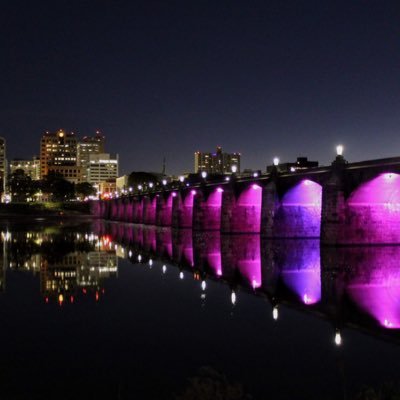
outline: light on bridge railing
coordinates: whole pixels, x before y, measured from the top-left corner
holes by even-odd
[[[185,179],[184,176],[179,176],[179,180],[182,184],[183,183]]]
[[[232,165],[231,168],[232,173],[236,173],[237,171],[237,166],[236,165]]]
[[[336,152],[338,156],[342,156],[343,155],[343,151],[344,149],[343,145],[337,145],[336,148]]]
[[[275,157],[273,160],[273,164],[274,166],[278,166],[280,161],[278,157]]]
[[[201,174],[201,176],[204,180],[207,176],[207,172],[206,171],[202,171]]]
[[[139,184],[138,186],[138,190],[141,191],[143,188],[143,186]]]
[[[149,187],[152,188],[153,188],[154,185],[153,182],[149,182]]]
[[[273,308],[272,315],[274,320],[277,320],[278,318],[278,307],[276,306],[274,307]]]
[[[167,181],[168,180],[164,179],[163,178],[162,183],[164,186],[167,185]]]

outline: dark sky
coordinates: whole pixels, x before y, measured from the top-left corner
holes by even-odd
[[[64,128],[83,136],[100,129],[107,138],[107,151],[120,153],[121,173],[133,170],[161,170],[163,155],[167,157],[167,172],[176,173],[193,170],[193,151],[212,150],[219,144],[227,151],[241,151],[243,167],[264,169],[276,154],[285,162],[303,154],[327,164],[334,158],[334,146],[340,142],[345,145],[345,156],[350,161],[400,155],[400,1],[266,1],[195,1],[145,1],[3,0],[0,4],[0,71],[1,75],[0,134],[8,140],[8,157],[28,157],[39,152],[39,140],[43,131]]]

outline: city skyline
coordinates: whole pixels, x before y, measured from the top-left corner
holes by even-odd
[[[53,2],[47,1],[36,2],[20,1],[7,4],[3,9],[4,50],[2,67],[3,93],[0,115],[0,135],[7,139],[10,158],[26,158],[36,144],[36,138],[45,130],[55,131],[61,127],[82,136],[100,129],[109,139],[110,153],[120,153],[121,173],[137,170],[161,170],[165,156],[168,174],[192,170],[192,158],[186,155],[220,145],[228,152],[241,151],[243,168],[263,169],[276,155],[283,161],[293,161],[299,156],[307,156],[325,165],[334,159],[336,144],[343,143],[350,162],[398,155],[400,118],[398,114],[400,77],[397,72],[400,59],[398,50],[400,5],[393,1],[378,3],[372,1],[356,2],[255,2],[250,5],[237,2],[176,2],[169,4],[156,1],[79,3],[66,1]],[[17,143],[24,143],[23,152],[17,153]]]

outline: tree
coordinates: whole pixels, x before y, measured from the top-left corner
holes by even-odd
[[[9,188],[12,197],[12,201],[19,202],[24,202],[35,193],[36,187],[32,180],[29,176],[25,174],[24,170],[18,169],[11,174],[9,181]]]
[[[60,174],[53,172],[49,172],[47,176],[42,180],[41,189],[44,193],[50,194],[52,201],[62,201],[70,199],[74,197],[75,190],[74,189],[74,184],[68,181]]]
[[[152,173],[146,172],[137,172],[133,171],[135,172],[131,172],[128,178],[128,186],[131,187],[136,187],[139,185],[145,185],[151,182],[155,183],[159,181],[159,179],[157,175]]]
[[[96,195],[96,190],[93,186],[93,185],[88,182],[83,182],[75,185],[75,191],[76,195],[84,198],[92,195]]]

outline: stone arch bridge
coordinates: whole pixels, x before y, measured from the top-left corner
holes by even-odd
[[[253,178],[242,178],[232,175],[229,181],[212,182],[207,180],[188,186],[184,184],[174,188],[166,187],[132,194],[108,200],[94,201],[92,205],[92,213],[96,216],[104,219],[177,228],[190,228],[194,230],[215,230],[225,234],[257,233],[267,238],[320,238],[323,245],[386,244],[400,244],[400,157],[353,163],[347,163],[342,156],[337,156],[334,162],[329,166],[293,172],[280,172],[278,167],[268,174]]]

